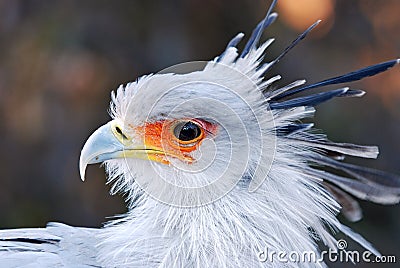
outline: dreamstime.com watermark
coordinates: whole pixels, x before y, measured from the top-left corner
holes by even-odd
[[[337,243],[337,250],[335,249],[324,250],[320,252],[308,251],[299,252],[293,251],[285,252],[287,251],[276,251],[266,248],[258,253],[257,257],[260,262],[277,263],[320,263],[324,262],[339,263],[358,263],[362,262],[369,263],[397,263],[396,255],[385,255],[377,256],[368,250],[361,252],[354,250],[347,250],[347,242],[341,238]]]

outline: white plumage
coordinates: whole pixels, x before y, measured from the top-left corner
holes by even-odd
[[[379,153],[376,147],[329,142],[323,134],[315,134],[311,124],[302,124],[298,121],[313,116],[315,105],[334,97],[362,96],[362,91],[343,88],[310,96],[281,100],[297,92],[315,87],[352,81],[384,71],[396,64],[397,60],[383,63],[342,76],[305,86],[305,80],[296,81],[285,87],[271,90],[270,85],[281,78],[279,76],[263,78],[266,72],[292,47],[310,31],[316,24],[299,37],[277,60],[266,64],[262,63],[263,55],[271,40],[257,47],[262,30],[277,17],[270,10],[264,20],[259,24],[240,56],[235,46],[244,35],[239,33],[230,43],[222,55],[207,63],[192,63],[182,69],[195,67],[199,70],[184,74],[165,73],[145,76],[132,83],[120,87],[112,94],[111,113],[113,120],[99,129],[90,137],[82,150],[80,168],[83,179],[87,164],[104,162],[113,193],[126,193],[129,211],[124,217],[109,223],[102,229],[79,228],[53,223],[42,229],[0,230],[0,267],[255,267],[324,266],[324,263],[261,263],[257,254],[267,246],[269,250],[288,252],[318,251],[317,241],[321,240],[326,246],[336,249],[336,240],[332,232],[341,231],[375,254],[379,254],[368,242],[338,221],[336,216],[341,209],[349,220],[356,221],[362,217],[357,203],[347,192],[358,198],[385,204],[398,203],[400,198],[400,181],[392,175],[343,163],[344,155],[374,158]],[[350,179],[322,170],[322,165],[348,173]]]

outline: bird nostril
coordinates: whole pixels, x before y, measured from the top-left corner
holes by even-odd
[[[116,129],[117,133],[121,135],[123,134],[121,129],[117,126]]]
[[[122,136],[123,139],[128,139],[126,135],[124,134],[119,126],[117,126],[116,125],[115,130],[118,134]]]

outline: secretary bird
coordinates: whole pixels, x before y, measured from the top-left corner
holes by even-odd
[[[341,232],[357,242],[374,255],[380,254],[370,243],[339,221],[336,216],[341,211],[349,221],[361,220],[361,210],[356,198],[382,204],[397,204],[400,199],[400,179],[394,175],[344,162],[345,156],[377,158],[378,147],[332,142],[324,135],[314,129],[312,123],[301,123],[302,119],[313,117],[316,105],[337,97],[361,97],[366,92],[344,86],[318,93],[308,93],[310,89],[352,82],[385,71],[398,63],[398,59],[381,63],[315,83],[307,84],[305,80],[298,80],[281,87],[274,85],[282,76],[269,76],[269,71],[320,22],[315,23],[290,44],[274,61],[263,62],[264,54],[272,39],[260,44],[261,34],[278,16],[272,11],[277,1],[273,1],[264,19],[258,24],[241,53],[236,46],[244,36],[241,32],[231,40],[222,54],[207,63],[196,62],[175,66],[161,73],[147,75],[120,87],[111,94],[110,112],[112,120],[98,129],[88,138],[81,152],[79,167],[82,181],[88,164],[104,163],[112,193],[122,193],[126,196],[128,211],[124,216],[105,224],[102,229],[74,227],[59,223],[50,223],[44,228],[0,230],[0,267],[315,267],[326,267],[324,261],[298,262],[261,261],[260,256],[265,248],[275,252],[320,252],[317,241],[334,250],[339,250],[335,232]]]

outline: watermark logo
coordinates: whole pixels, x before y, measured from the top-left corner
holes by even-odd
[[[360,262],[369,263],[397,263],[396,255],[382,255],[378,256],[367,250],[362,252],[355,250],[348,250],[348,245],[347,240],[341,239],[337,241],[337,249],[328,248],[328,250],[324,250],[320,252],[310,251],[296,252],[298,251],[278,251],[272,250],[266,247],[264,250],[258,252],[257,258],[260,262],[273,263],[321,263],[325,262],[338,263],[362,263]]]
[[[337,248],[340,250],[345,250],[347,247],[347,241],[343,240],[345,239],[341,239],[337,241]]]

